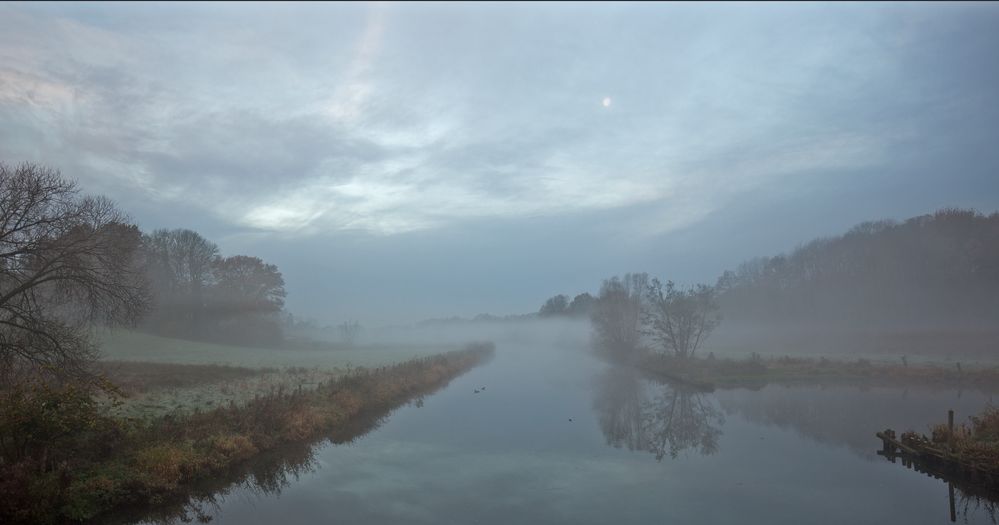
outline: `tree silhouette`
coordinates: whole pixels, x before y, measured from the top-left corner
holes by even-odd
[[[132,325],[146,309],[147,291],[143,273],[138,269],[136,258],[140,242],[140,231],[106,198],[82,196],[75,184],[62,178],[58,172],[31,164],[10,167],[0,163],[0,374],[6,377],[25,366],[62,375],[86,375],[86,364],[94,357],[95,349],[90,337],[91,326],[95,323],[111,326]]]

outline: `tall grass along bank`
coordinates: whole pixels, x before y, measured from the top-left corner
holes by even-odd
[[[384,416],[402,404],[445,386],[452,379],[487,360],[493,353],[493,344],[472,344],[463,349],[380,368],[357,370],[350,374],[330,380],[313,389],[280,390],[238,406],[234,404],[182,416],[166,416],[150,420],[113,418],[111,409],[83,390],[39,384],[4,391],[0,408],[0,523],[48,523],[91,520],[117,509],[153,506],[184,498],[198,482],[230,470],[263,453],[288,445],[321,439]]]

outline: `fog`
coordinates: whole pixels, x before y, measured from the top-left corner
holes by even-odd
[[[999,20],[998,3],[234,3],[6,3],[0,4],[0,522],[312,523],[333,517],[362,523],[782,523],[999,522],[999,412],[991,404],[999,386]]]

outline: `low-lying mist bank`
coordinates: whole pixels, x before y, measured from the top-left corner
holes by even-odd
[[[454,378],[489,359],[495,350],[491,343],[480,343],[455,351],[376,369],[360,369],[322,384],[311,390],[277,391],[239,406],[232,405],[183,417],[168,416],[148,421],[113,418],[109,407],[96,401],[91,394],[72,387],[61,388],[43,383],[5,391],[0,402],[0,521],[7,523],[49,523],[90,520],[116,509],[183,503],[200,480],[225,473],[261,453],[290,444],[314,441],[348,430],[369,428],[399,405],[442,388]]]
[[[711,354],[719,358],[747,359],[755,354],[764,358],[779,358],[784,357],[849,361],[864,359],[883,364],[934,363],[949,366],[978,363],[991,365],[999,363],[999,330],[980,326],[948,329],[915,324],[875,328],[836,323],[776,322],[747,322],[733,321],[722,317],[720,325],[705,338],[694,357],[706,357]],[[541,347],[554,345],[588,351],[601,344],[590,318],[549,317],[506,321],[486,321],[458,320],[406,327],[375,328],[367,331],[358,347],[359,352],[366,347],[451,347],[475,340],[486,340],[514,344],[530,342]],[[655,351],[656,343],[647,335],[639,333],[637,345]]]
[[[934,363],[946,365],[981,363],[990,365],[999,363],[999,330],[982,327],[944,329],[921,325],[895,325],[889,328],[867,328],[836,323],[774,322],[740,322],[722,318],[719,326],[706,337],[694,357],[707,357],[710,353],[720,358],[746,359],[756,354],[764,358],[790,357],[854,361],[861,359],[888,364]],[[452,321],[412,327],[374,329],[365,335],[364,342],[373,346],[411,345],[416,347],[430,345],[455,345],[474,340],[487,340],[512,344],[530,342],[540,346],[555,345],[589,351],[601,344],[595,329],[589,318],[551,317],[512,321]],[[637,345],[653,350],[658,346],[649,336],[640,333]]]
[[[300,340],[293,346],[263,347],[255,346],[251,347],[194,341],[164,337],[137,331],[119,331],[104,334],[100,340],[101,356],[103,360],[174,364],[224,365],[255,368],[300,367],[331,369],[352,366],[384,366],[411,359],[457,349],[469,341],[485,339],[468,338],[445,343],[428,341],[421,343],[408,343],[404,341],[393,343],[375,343],[363,342],[350,346],[309,340]]]
[[[962,388],[992,388],[999,384],[999,366],[979,363],[949,366],[939,363],[881,362],[860,358],[854,360],[799,357],[763,357],[756,353],[742,359],[709,357],[681,359],[674,357],[649,354],[638,360],[635,365],[650,376],[704,390],[741,387],[758,388],[773,383],[786,385],[795,384],[825,385],[843,383],[852,383],[864,385],[893,386],[929,385]]]
[[[720,356],[744,357],[754,353],[768,357],[795,356],[806,356],[854,359],[862,357],[897,362],[904,358],[909,361],[962,361],[999,362],[999,329],[979,327],[972,329],[947,329],[916,325],[876,329],[836,324],[804,323],[741,323],[724,321],[704,344],[702,356],[712,352]]]
[[[589,344],[591,332],[589,321],[585,319],[554,318],[550,319],[528,318],[530,319],[484,321],[453,319],[421,323],[411,326],[391,326],[366,328],[357,341],[357,346],[404,345],[422,346],[431,345],[457,345],[472,341],[489,340],[498,344],[531,342],[543,345],[567,345],[584,346]],[[334,343],[340,342],[336,334],[320,331],[306,331],[297,333],[292,332],[287,335],[314,339]]]

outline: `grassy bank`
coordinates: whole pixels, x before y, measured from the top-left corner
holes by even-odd
[[[258,455],[285,446],[333,435],[342,429],[382,415],[413,398],[430,393],[491,356],[492,345],[474,345],[464,349],[384,367],[358,370],[321,383],[312,389],[279,390],[241,405],[233,404],[183,416],[167,416],[149,420],[114,418],[113,410],[79,389],[37,385],[3,393],[0,423],[0,522],[9,523],[83,521],[105,514],[114,509],[155,505],[185,497],[199,481],[229,470]]]
[[[128,418],[184,417],[196,411],[207,411],[233,403],[240,407],[256,398],[268,396],[279,390],[312,389],[360,366],[371,368],[390,365],[459,348],[436,345],[368,345],[348,347],[331,343],[299,341],[282,348],[248,347],[164,337],[136,331],[118,331],[102,334],[101,345],[103,359],[96,367],[123,391],[124,396],[114,409],[117,416]]]
[[[119,388],[121,394],[114,407],[115,416],[129,418],[154,418],[168,415],[185,416],[197,411],[206,411],[222,406],[242,406],[256,398],[269,396],[277,391],[311,390],[339,376],[350,373],[350,369],[313,367],[251,368],[209,364],[183,364],[122,361],[104,361],[96,364],[96,368],[115,385]]]
[[[999,384],[999,366],[938,365],[923,363],[877,362],[862,358],[850,361],[833,360],[822,358],[809,358],[785,357],[765,358],[755,354],[743,359],[706,357],[685,360],[655,355],[650,355],[641,360],[638,366],[644,371],[668,380],[683,382],[706,388],[759,387],[769,383],[822,382],[856,382],[878,384],[903,384],[987,386]]]
[[[108,379],[127,395],[134,395],[162,389],[189,388],[210,383],[240,381],[278,371],[272,368],[251,368],[222,365],[199,365],[166,363],[123,361],[101,361],[94,364],[98,373]]]
[[[931,426],[931,436],[919,434],[911,430],[902,434],[901,442],[908,445],[926,446],[945,451],[955,456],[963,463],[978,465],[999,476],[999,409],[990,406],[983,413],[969,418],[969,422],[956,425],[952,428],[948,423],[942,423]]]
[[[100,346],[103,357],[107,361],[161,363],[166,364],[235,365],[252,368],[268,368],[297,367],[326,369],[356,367],[379,367],[439,353],[442,349],[442,345],[361,345],[345,348],[329,343],[289,343],[289,347],[267,348],[239,346],[163,337],[136,331],[121,331],[101,334]],[[443,350],[452,350],[460,348],[456,345]]]

